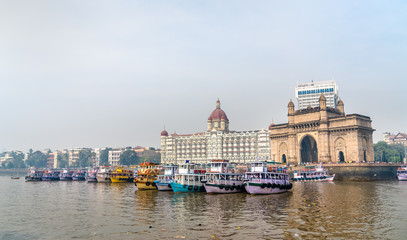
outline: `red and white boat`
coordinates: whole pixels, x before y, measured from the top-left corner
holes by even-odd
[[[207,193],[236,193],[245,191],[243,184],[243,173],[237,173],[235,168],[231,168],[228,160],[212,160],[210,170],[205,173],[205,180],[203,180],[204,186]]]
[[[407,181],[407,166],[401,166],[397,171],[397,176],[399,181]]]

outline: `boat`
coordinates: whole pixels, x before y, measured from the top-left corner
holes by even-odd
[[[134,180],[134,174],[133,170],[124,169],[126,168],[124,167],[118,167],[113,171],[111,173],[111,182],[114,183],[118,183],[133,182]]]
[[[314,166],[310,166],[300,170],[294,170],[294,174],[293,172],[294,177],[291,179],[294,181],[333,181],[335,176],[335,174],[329,175],[327,170],[323,169],[322,165],[318,165]]]
[[[405,165],[406,166],[402,166],[398,168],[397,172],[397,176],[399,181],[407,181],[407,166]]]
[[[163,167],[164,169],[164,174],[162,175],[158,175],[158,180],[155,181],[156,184],[159,191],[172,191],[172,187],[171,186],[170,181],[174,180],[174,177],[177,172],[178,174],[178,166],[176,165],[168,165]]]
[[[202,182],[205,178],[205,174],[206,170],[201,169],[200,165],[197,165],[193,163],[189,163],[188,160],[186,163],[179,166],[179,173],[175,175],[174,180],[169,181],[174,192],[178,193],[181,192],[205,192],[205,188]]]
[[[203,181],[205,189],[207,193],[236,193],[246,191],[243,185],[243,181],[244,173],[238,173],[238,170],[234,168],[230,168],[230,164],[228,160],[212,160],[211,163],[210,170],[205,173],[205,178]]]
[[[290,181],[286,169],[279,167],[269,167],[267,162],[254,162],[250,164],[250,171],[246,172],[244,179],[244,184],[246,191],[250,194],[272,194],[286,192],[293,187]]]
[[[98,168],[93,168],[91,169],[90,169],[86,172],[85,176],[85,180],[88,182],[97,182],[97,180],[96,175],[97,177]]]
[[[42,181],[59,181],[59,176],[60,172],[55,170],[49,169],[44,171],[42,177]]]
[[[11,177],[11,179],[20,179],[20,177]]]
[[[158,174],[159,176],[159,165],[155,163],[147,162],[143,163],[141,163],[137,171],[137,175],[134,180],[135,184],[136,185],[138,190],[157,190],[157,187],[155,182],[157,179]]]
[[[62,181],[72,181],[72,178],[74,171],[67,169],[63,169],[59,176],[61,182]]]
[[[27,174],[27,176],[25,176],[25,181],[42,181],[43,172],[42,170],[34,169],[32,168],[31,170],[30,168]]]
[[[108,166],[101,166],[97,172],[96,176],[97,180],[97,182],[111,182],[111,177],[112,167]]]
[[[82,169],[81,170],[77,170],[76,173],[75,171],[72,177],[72,180],[75,181],[84,181],[85,179],[86,170]]]

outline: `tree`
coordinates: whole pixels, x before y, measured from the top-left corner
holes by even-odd
[[[120,163],[122,165],[136,165],[140,164],[140,158],[138,157],[136,152],[132,150],[125,150],[120,156],[119,164]]]
[[[26,166],[23,160],[24,158],[24,154],[20,152],[14,152],[14,151],[10,153],[10,154],[13,159],[10,163],[12,163],[7,165],[8,168],[25,168]]]
[[[46,167],[47,162],[47,158],[45,154],[40,151],[36,151],[29,155],[29,156],[26,162],[27,164],[27,165],[38,168],[45,167]]]
[[[66,154],[59,154],[57,155],[58,167],[62,168],[66,168],[70,165],[68,163],[69,159],[68,161],[69,154],[65,153]]]
[[[107,148],[103,150],[100,153],[100,161],[99,165],[101,166],[105,166],[109,165],[108,158],[108,154],[111,149],[112,148]]]
[[[161,163],[161,154],[156,151],[148,150],[147,150],[143,152],[143,156],[141,158],[141,162],[146,162]]]
[[[374,144],[374,149],[375,161],[392,162],[402,162],[404,157],[405,157],[405,150],[403,145],[399,144],[387,144],[387,143],[383,141],[379,141],[378,143]]]
[[[89,161],[91,157],[91,150],[89,149],[84,149],[86,150],[82,150],[79,152],[79,156],[78,163],[79,167],[86,167],[91,165],[90,161]]]

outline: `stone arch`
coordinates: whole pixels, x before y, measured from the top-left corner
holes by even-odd
[[[367,158],[367,152],[368,146],[367,139],[368,138],[364,137],[362,139],[362,158],[363,162],[367,162],[368,161]]]
[[[338,137],[335,141],[334,145],[335,149],[336,158],[337,162],[345,162],[346,160],[346,144],[345,140],[341,137]]]
[[[310,135],[307,134],[301,139],[300,144],[300,153],[301,161],[299,162],[305,163],[318,162],[318,148],[317,143],[314,137]]]
[[[282,163],[287,163],[288,148],[286,143],[284,142],[282,142],[279,146],[279,161]]]

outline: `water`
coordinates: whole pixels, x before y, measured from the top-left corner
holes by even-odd
[[[136,192],[134,184],[112,184],[77,182],[24,182],[24,179],[15,180],[3,175],[0,179],[0,239],[184,239],[356,239],[404,239],[407,234],[407,182],[390,181],[386,182],[346,182],[324,183],[295,183],[291,192],[276,195],[260,196],[251,196],[247,194],[217,195],[210,195],[203,193],[187,193],[175,194],[171,192],[145,191]]]

